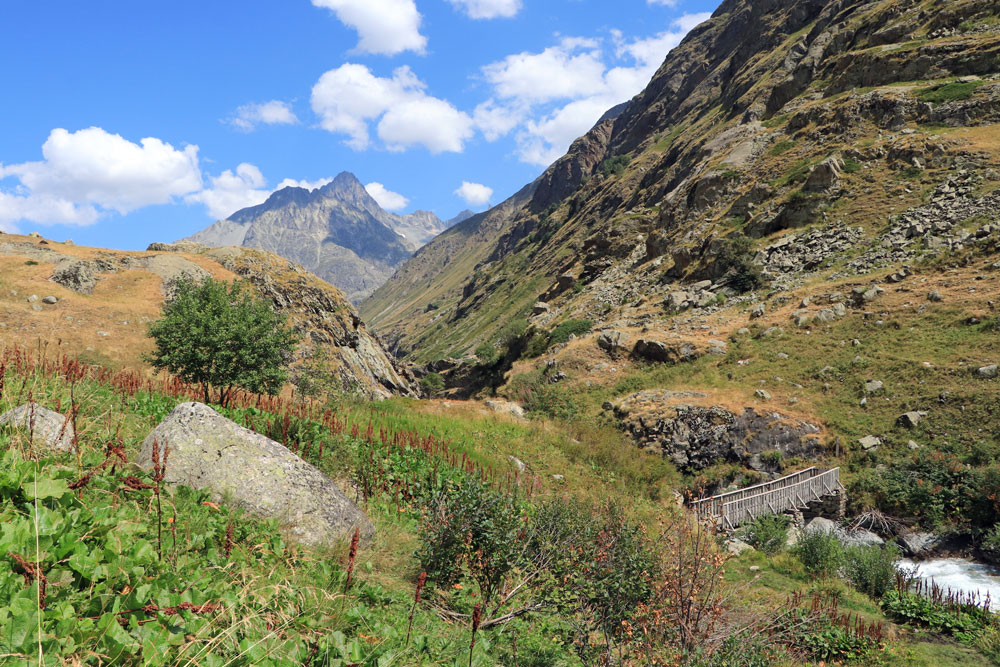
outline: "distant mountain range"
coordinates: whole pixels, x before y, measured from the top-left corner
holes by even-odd
[[[392,214],[382,209],[353,174],[344,171],[326,186],[313,190],[295,187],[284,188],[272,194],[265,203],[241,210],[184,240],[212,247],[236,246],[266,250],[303,265],[306,269],[343,290],[352,302],[357,302],[369,295],[389,278],[414,252],[443,231],[473,215],[472,211],[464,211],[450,221],[443,221],[431,212],[419,211],[405,215]]]

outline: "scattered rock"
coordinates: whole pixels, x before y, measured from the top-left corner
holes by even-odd
[[[751,551],[754,549],[748,543],[735,539],[730,539],[725,544],[727,551],[734,556],[738,556],[747,551]]]
[[[761,400],[769,401],[773,398],[770,393],[763,389],[758,389],[755,393],[755,397]]]
[[[58,303],[58,299],[56,297],[52,296],[47,296],[42,299],[43,304],[44,303],[50,305],[54,305]]]
[[[702,356],[702,352],[690,343],[677,343],[669,344],[660,341],[639,339],[631,351],[634,358],[660,363],[675,364],[692,361]]]
[[[912,557],[919,557],[926,556],[933,552],[941,543],[941,538],[931,533],[913,532],[898,536],[897,540],[903,549],[905,555]]]
[[[865,383],[864,390],[866,394],[870,395],[879,393],[883,391],[884,387],[884,382],[876,380],[872,380]]]
[[[50,452],[68,452],[73,451],[74,430],[72,425],[64,415],[47,409],[35,403],[28,403],[0,415],[0,425],[5,424],[22,431],[27,431],[33,445]]]
[[[613,330],[606,330],[599,335],[597,341],[598,346],[614,357],[617,357],[620,353],[624,352],[629,341],[628,336],[622,332]]]
[[[373,535],[374,527],[366,515],[325,475],[278,443],[226,419],[207,406],[199,403],[185,403],[176,407],[144,440],[137,463],[145,470],[152,469],[152,446],[155,439],[162,447],[169,443],[170,450],[165,479],[166,483],[210,491],[215,498],[228,500],[255,516],[278,520],[289,537],[306,545],[315,546],[330,544],[346,538],[358,528],[365,539]]]
[[[907,428],[915,428],[927,414],[926,412],[910,411],[897,418],[897,425]]]
[[[528,469],[528,465],[519,459],[513,456],[509,455],[507,458],[514,468],[516,468],[519,473],[525,473]]]
[[[546,314],[550,312],[551,308],[548,303],[539,301],[535,303],[532,309],[532,315],[535,316]]]
[[[818,532],[832,534],[838,530],[838,524],[832,520],[822,517],[816,517],[805,523],[804,532],[809,533],[813,533]]]
[[[867,436],[858,440],[859,445],[866,451],[873,451],[882,445],[882,440],[875,436]]]
[[[976,373],[978,377],[986,379],[992,379],[997,377],[1000,372],[1000,366],[994,364],[994,365],[983,366],[977,369]]]
[[[766,313],[766,305],[762,303],[754,305],[750,312],[750,319],[753,320],[762,318]]]
[[[26,298],[26,302],[32,303],[36,302],[40,299],[37,295],[33,294]]]
[[[523,419],[524,417],[524,409],[519,405],[512,402],[500,400],[486,400],[484,403],[489,410],[495,413],[512,415],[512,416]]]
[[[927,296],[928,301],[935,302],[943,302],[943,297],[939,290],[932,290]]]

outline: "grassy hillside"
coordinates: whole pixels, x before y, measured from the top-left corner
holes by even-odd
[[[196,490],[165,487],[127,464],[147,432],[193,389],[174,384],[164,393],[129,375],[8,348],[3,355],[1,411],[28,398],[75,416],[80,455],[38,459],[29,432],[0,430],[5,472],[0,479],[0,514],[3,518],[0,588],[4,591],[0,652],[7,664],[155,664],[468,665],[471,619],[477,603],[485,616],[470,658],[474,665],[602,665],[609,651],[622,664],[799,664],[844,659],[863,664],[985,664],[995,631],[977,626],[959,643],[897,626],[880,606],[835,577],[816,580],[802,555],[724,557],[711,539],[679,517],[658,457],[615,456],[611,433],[595,427],[569,436],[554,423],[517,421],[448,402],[308,405],[246,397],[226,415],[280,440],[343,484],[361,502],[376,524],[376,537],[351,559],[347,543],[315,552],[284,542],[279,525],[250,518]],[[461,538],[478,546],[468,561],[458,551],[442,560],[440,507],[448,507],[450,521],[470,521],[484,531]],[[488,594],[482,563],[501,563],[505,552],[517,564],[499,575],[500,588]],[[503,521],[522,538],[482,543]],[[417,605],[412,602],[421,571],[432,573]],[[506,458],[513,452],[531,467],[521,472]],[[836,611],[813,602],[839,598]],[[691,636],[676,633],[680,624],[689,624]],[[625,511],[606,509],[610,499]]]

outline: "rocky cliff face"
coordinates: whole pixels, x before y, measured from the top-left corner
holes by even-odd
[[[523,318],[545,327],[569,317],[614,322],[629,304],[658,302],[705,279],[715,297],[734,280],[731,244],[746,237],[765,276],[786,286],[861,249],[867,259],[851,265],[853,273],[867,272],[902,254],[885,253],[885,244],[916,243],[928,234],[940,238],[925,242],[936,248],[953,248],[958,239],[955,218],[937,232],[927,204],[950,210],[952,197],[976,200],[998,185],[996,144],[1000,110],[1000,11],[992,0],[726,0],[709,20],[695,29],[667,58],[644,92],[606,117],[522,193],[483,216],[498,222],[484,235],[479,225],[459,227],[428,246],[360,307],[363,315],[404,351],[414,350],[418,357],[460,356],[484,342],[498,342],[502,326]],[[782,235],[807,226],[811,251],[802,252]],[[913,232],[883,230],[901,218],[920,222]],[[532,306],[541,297],[551,308],[532,318]],[[964,196],[953,182],[971,178]],[[987,207],[967,201],[961,210],[979,211]]]
[[[400,216],[384,211],[353,175],[345,172],[323,187],[312,191],[291,187],[276,192],[263,204],[242,210],[185,240],[213,247],[238,246],[267,250],[292,260],[345,291],[352,301],[360,300],[384,282],[412,253],[446,228],[446,224],[431,212],[422,211]]]

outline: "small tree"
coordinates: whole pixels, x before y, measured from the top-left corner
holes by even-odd
[[[161,319],[150,326],[149,334],[155,341],[155,351],[146,359],[158,370],[166,369],[184,381],[201,384],[204,389],[205,403],[210,402],[210,388],[218,389],[221,405],[228,406],[233,389],[238,387],[252,392],[276,394],[286,381],[287,361],[299,337],[297,332],[287,327],[285,317],[275,312],[267,302],[254,297],[241,282],[229,283],[212,279],[197,283],[186,277],[177,281],[174,298],[164,305]]]

